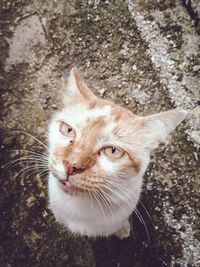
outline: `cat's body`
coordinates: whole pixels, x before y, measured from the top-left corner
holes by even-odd
[[[146,117],[136,116],[129,111],[113,103],[106,100],[99,99],[91,93],[75,69],[72,69],[66,91],[65,105],[64,109],[56,114],[49,127],[49,164],[50,168],[49,183],[49,194],[50,206],[58,222],[67,227],[71,232],[83,235],[92,236],[107,236],[115,233],[121,238],[128,236],[130,229],[128,218],[135,208],[138,202],[142,185],[142,177],[148,165],[151,150],[157,147],[159,143],[165,141],[169,133],[183,120],[186,115],[186,111],[170,111]]]

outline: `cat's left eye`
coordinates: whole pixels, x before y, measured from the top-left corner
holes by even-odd
[[[125,153],[124,151],[113,146],[110,146],[105,148],[104,147],[103,152],[108,156],[114,158],[121,158]]]
[[[70,138],[74,138],[75,136],[75,132],[71,126],[64,122],[60,122],[60,132],[65,136]]]

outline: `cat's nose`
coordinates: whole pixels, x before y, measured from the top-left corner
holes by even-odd
[[[67,174],[68,174],[68,176],[73,174],[74,170],[73,166],[71,166],[73,165],[67,162],[64,162]]]
[[[80,172],[84,171],[84,167],[83,166],[79,166],[76,164],[72,164],[66,161],[64,161],[64,163],[66,170],[67,176],[72,175],[79,173],[82,173]]]

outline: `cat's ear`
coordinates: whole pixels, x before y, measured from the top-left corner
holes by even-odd
[[[147,144],[146,144],[149,149],[153,149],[157,147],[160,143],[165,143],[169,134],[184,120],[188,113],[187,111],[181,110],[169,110],[171,111],[162,112],[157,114],[144,117],[143,116],[142,123],[142,127],[145,132],[144,133],[146,138]]]
[[[96,97],[89,89],[82,78],[78,70],[75,67],[71,69],[70,74],[68,80],[67,87],[65,88],[64,97],[65,102],[84,100],[89,101],[93,99],[96,99]]]

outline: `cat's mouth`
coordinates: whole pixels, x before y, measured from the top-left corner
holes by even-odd
[[[81,189],[76,186],[70,181],[68,180],[70,179],[65,178],[67,179],[61,179],[57,174],[54,168],[52,167],[50,168],[51,172],[55,178],[57,178],[58,181],[63,190],[70,193],[75,193],[80,192],[83,190]]]
[[[62,190],[63,188],[65,192],[66,190],[66,192],[75,194],[81,192],[83,192],[83,189],[80,188],[71,183],[70,181],[66,179],[67,180],[59,180],[60,186],[61,184]]]
[[[73,181],[70,180],[71,176],[62,177],[58,175],[54,168],[51,165],[50,170],[53,175],[57,180],[60,186],[65,192],[70,193],[74,195],[78,193],[82,193],[90,191],[90,189],[88,185],[81,183],[83,184],[77,183],[80,185],[75,185]],[[78,174],[77,172],[76,177]]]

